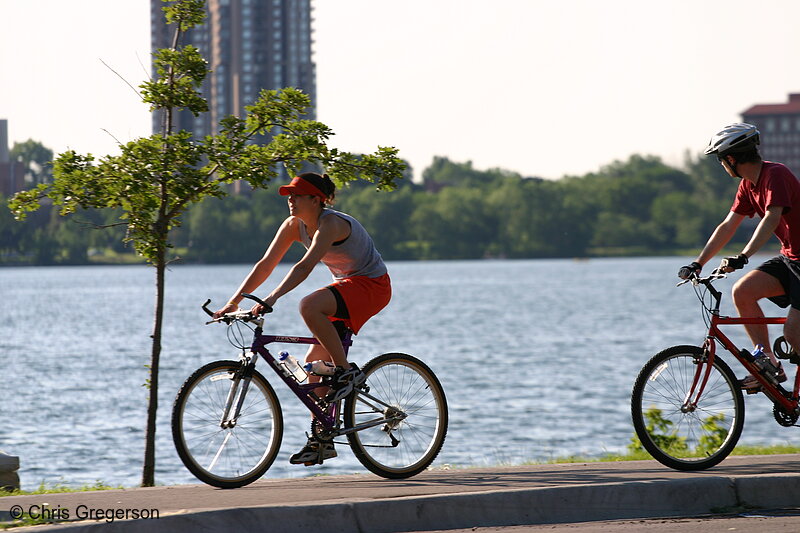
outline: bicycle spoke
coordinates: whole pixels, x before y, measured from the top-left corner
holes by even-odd
[[[173,410],[173,436],[180,456],[187,468],[200,479],[215,486],[228,487],[240,486],[258,478],[269,466],[277,454],[282,434],[282,422],[277,398],[269,385],[260,374],[254,372],[238,415],[234,412],[243,389],[240,385],[236,394],[231,397],[231,388],[234,384],[230,377],[238,367],[239,363],[222,361],[207,365],[192,376],[179,394]],[[223,426],[222,416],[227,409],[228,417]],[[229,398],[232,404],[228,406]]]
[[[424,364],[410,356],[399,354],[388,354],[377,358],[364,366],[372,401],[360,401],[358,396],[345,405],[345,419],[347,427],[362,427],[359,431],[347,435],[356,456],[368,469],[385,477],[401,478],[413,475],[428,465],[438,453],[444,439],[447,417],[445,400],[441,387]],[[375,406],[376,399],[383,407]]]
[[[213,472],[214,467],[227,443],[232,433],[232,432],[228,431],[223,441],[214,457],[209,465],[206,469]]]
[[[738,438],[743,420],[743,405],[735,376],[721,360],[716,359],[711,368],[705,363],[697,363],[702,350],[695,347],[676,347],[654,356],[641,372],[636,382],[632,396],[632,412],[637,435],[647,451],[657,459],[671,467],[686,470],[709,467],[729,453]],[[707,378],[706,382],[701,392],[702,381]]]

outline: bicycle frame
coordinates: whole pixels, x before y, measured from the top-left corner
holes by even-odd
[[[272,312],[271,307],[253,295],[242,293],[242,297],[256,301],[261,308],[214,314],[208,307],[209,299],[201,307],[212,319],[205,324],[226,323],[228,342],[241,351],[239,361],[219,360],[208,362],[192,373],[179,390],[173,405],[172,434],[178,456],[190,472],[205,483],[222,488],[241,487],[258,479],[269,469],[278,455],[284,431],[284,417],[280,399],[274,388],[276,384],[255,367],[262,357],[312,415],[309,442],[290,462],[310,466],[335,456],[333,444],[348,444],[355,457],[367,470],[387,479],[402,479],[418,474],[430,465],[440,451],[446,436],[448,417],[445,393],[437,377],[425,363],[412,355],[396,352],[377,355],[364,364],[359,375],[355,366],[348,375],[337,369],[331,377],[324,376],[312,383],[293,363],[272,355],[270,343],[311,345],[310,358],[325,351],[316,348],[321,344],[315,337],[265,334],[265,314]],[[339,340],[346,357],[353,343],[352,332],[344,331]],[[335,440],[343,436],[347,437],[345,442]]]
[[[791,394],[779,384],[774,384],[761,374],[752,355],[740,349],[721,331],[720,326],[731,325],[776,325],[785,324],[787,317],[730,317],[721,315],[719,310],[722,294],[707,281],[703,283],[708,289],[715,301],[714,308],[709,310],[711,319],[708,332],[703,347],[706,366],[703,374],[703,364],[698,364],[692,385],[684,401],[683,410],[691,410],[696,407],[707,383],[716,353],[716,345],[717,341],[734,356],[761,385],[766,396],[786,412],[795,412],[799,405],[798,401],[800,389],[800,368],[796,371],[793,389]]]
[[[324,411],[312,395],[313,390],[321,386],[319,382],[302,384],[283,372],[281,362],[280,364],[265,346],[272,343],[314,345],[321,344],[315,337],[301,337],[274,335],[264,335],[260,325],[254,331],[254,338],[250,349],[253,354],[260,355],[298,398],[309,410],[318,422],[327,430],[334,429],[338,416],[337,408],[338,402],[330,405]],[[352,334],[349,330],[341,341],[346,356],[352,344]],[[255,355],[252,361],[254,367],[255,361]]]
[[[275,335],[263,335],[263,318],[250,317],[256,326],[253,330],[254,335],[252,344],[249,348],[252,356],[247,358],[243,353],[242,366],[239,371],[242,378],[240,392],[238,380],[233,382],[227,398],[226,405],[220,424],[221,428],[236,426],[259,354],[269,365],[313,415],[314,419],[328,431],[335,431],[337,435],[344,435],[386,423],[392,423],[405,418],[406,414],[383,401],[369,394],[367,388],[361,391],[362,401],[375,410],[380,411],[375,405],[366,402],[365,398],[384,408],[384,416],[339,432],[336,427],[339,417],[338,402],[330,404],[323,409],[320,404],[320,399],[313,391],[317,388],[326,386],[318,382],[314,383],[302,384],[284,373],[282,366],[265,346],[272,343],[316,345],[321,344],[315,337]],[[352,344],[352,332],[347,330],[342,339],[342,346],[346,357]],[[265,307],[269,313],[273,310],[268,305],[253,295],[242,293],[243,297],[253,300]],[[213,314],[207,307],[211,300],[207,300],[201,308],[212,318]],[[230,412],[238,392],[238,398],[232,417]],[[398,442],[391,433],[392,445],[396,446]],[[240,345],[244,351],[248,348]]]

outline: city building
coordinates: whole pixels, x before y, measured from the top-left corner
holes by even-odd
[[[762,157],[766,160],[785,163],[796,175],[800,176],[800,93],[789,94],[788,102],[777,104],[758,104],[751,107],[742,113],[742,121],[756,125],[761,133],[761,143],[760,150]]]
[[[8,133],[8,121],[5,119],[0,119],[0,196],[9,197],[25,188],[25,167],[23,163],[19,161],[11,161],[10,157]]]
[[[245,116],[244,107],[254,102],[262,89],[276,89],[294,87],[302,90],[311,97],[312,106],[307,115],[310,119],[316,119],[316,81],[315,66],[312,61],[311,14],[311,0],[208,0],[206,5],[207,17],[205,23],[189,31],[181,45],[190,44],[196,46],[207,61],[211,70],[201,91],[209,104],[210,112],[194,117],[189,111],[182,111],[174,122],[175,128],[191,131],[196,138],[217,133],[219,121],[227,115]],[[151,45],[153,50],[171,47],[175,27],[166,25],[162,8],[165,4],[160,0],[151,0]],[[161,131],[163,117],[155,113],[153,119],[154,132]]]

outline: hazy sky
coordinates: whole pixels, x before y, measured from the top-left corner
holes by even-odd
[[[370,152],[378,145],[396,146],[418,174],[438,155],[472,163],[478,168],[500,167],[526,175],[552,178],[589,172],[634,153],[659,155],[668,163],[680,164],[687,149],[697,154],[720,126],[740,120],[740,113],[754,103],[782,103],[790,92],[800,92],[800,0],[499,0],[487,1],[461,0],[313,0],[319,119],[337,132],[331,145],[350,151]],[[102,155],[116,151],[116,142],[150,134],[149,112],[136,95],[103,61],[136,87],[149,73],[149,2],[145,0],[0,0],[0,118],[8,118],[10,143],[32,137],[59,152],[67,148]]]

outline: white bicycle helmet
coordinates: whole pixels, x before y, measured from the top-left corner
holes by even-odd
[[[756,146],[760,143],[760,134],[757,128],[753,125],[746,123],[736,123],[727,126],[712,137],[705,151],[705,155],[716,155],[719,157],[729,154],[748,150]]]

